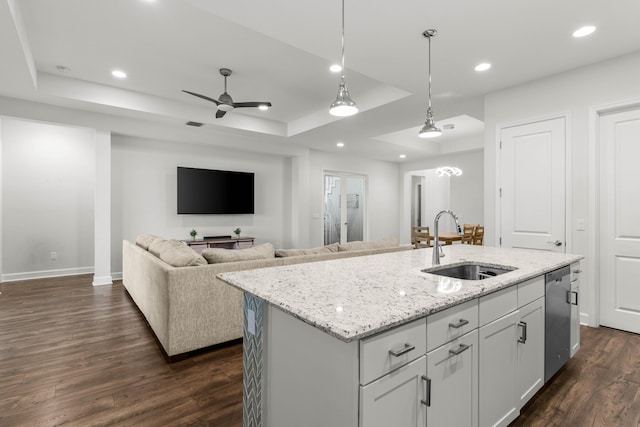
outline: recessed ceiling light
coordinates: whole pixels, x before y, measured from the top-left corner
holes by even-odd
[[[342,71],[342,66],[338,64],[334,64],[330,66],[329,70],[334,73],[338,73]]]
[[[259,105],[258,107],[260,110],[265,111],[269,109],[270,108],[266,105]]]
[[[401,154],[400,153],[399,158],[403,159],[406,158],[406,155],[404,154]]]
[[[335,145],[340,148],[344,147],[345,144],[343,142],[339,142]]]
[[[573,37],[580,38],[580,37],[584,37],[591,34],[596,30],[596,26],[587,25],[589,26],[584,26],[580,28],[573,32]]]
[[[491,64],[489,63],[481,63],[477,65],[476,64],[475,70],[478,71],[485,71],[491,68]]]
[[[123,79],[127,77],[127,75],[124,71],[118,70],[113,70],[112,73],[113,76],[117,78]]]

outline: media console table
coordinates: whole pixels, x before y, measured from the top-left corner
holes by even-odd
[[[194,240],[185,240],[183,241],[198,253],[207,248],[241,249],[252,247],[254,244],[254,237],[236,237],[226,236],[224,237],[206,237],[202,239]]]

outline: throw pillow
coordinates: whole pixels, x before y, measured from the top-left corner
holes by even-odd
[[[173,245],[168,247],[160,253],[160,259],[170,265],[177,267],[182,267],[203,265],[207,265],[207,261],[199,254],[187,245],[181,243],[180,245]]]
[[[151,243],[158,239],[162,239],[160,237],[150,234],[143,234],[139,236],[138,236],[136,240],[136,244],[142,248],[146,250],[148,250]]]
[[[148,251],[160,259],[160,254],[166,250],[172,247],[181,246],[185,246],[184,243],[177,240],[172,239],[168,240],[162,239],[155,239],[149,246]]]
[[[275,254],[273,246],[271,243],[264,243],[250,248],[240,249],[209,248],[202,251],[202,256],[206,259],[209,264],[232,262],[255,260],[273,258]]]

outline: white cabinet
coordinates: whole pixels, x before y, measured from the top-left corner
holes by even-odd
[[[361,387],[360,398],[360,427],[425,427],[425,421],[426,403],[424,403],[426,391],[426,356],[422,357],[365,386]]]
[[[484,326],[479,329],[479,426],[506,426],[517,417],[519,411],[516,397],[515,380],[517,357],[516,343],[518,336],[518,330],[519,312],[516,310]],[[482,300],[480,307],[482,313]]]
[[[540,276],[517,285],[480,298],[479,360],[479,426],[506,426],[517,417],[521,408],[544,384],[544,320],[545,316],[544,303],[544,278]]]
[[[478,411],[477,391],[478,371],[478,334],[476,329],[432,351],[427,354],[427,427],[452,426],[464,426],[474,427],[478,425],[477,415]]]
[[[521,409],[524,405],[544,384],[544,350],[545,336],[544,319],[545,313],[544,306],[545,302],[544,298],[539,298],[534,301],[520,308],[519,311],[516,374],[516,387],[518,402],[518,409]]]
[[[424,318],[392,329],[360,341],[360,427],[392,426],[405,427],[425,426],[426,403],[425,398],[427,384],[426,373],[426,341],[427,337],[426,322]]]
[[[580,316],[579,303],[580,281],[581,270],[579,262],[571,265],[571,286],[570,293],[571,313],[570,342],[571,342],[570,349],[570,356],[573,357],[580,347]]]

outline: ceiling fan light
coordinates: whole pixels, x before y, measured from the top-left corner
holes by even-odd
[[[218,109],[225,112],[229,112],[235,109],[233,105],[221,103],[221,104],[218,105]]]
[[[358,112],[358,108],[356,104],[350,97],[349,92],[344,81],[341,81],[336,99],[331,105],[329,111],[331,115],[342,117],[354,115]]]

